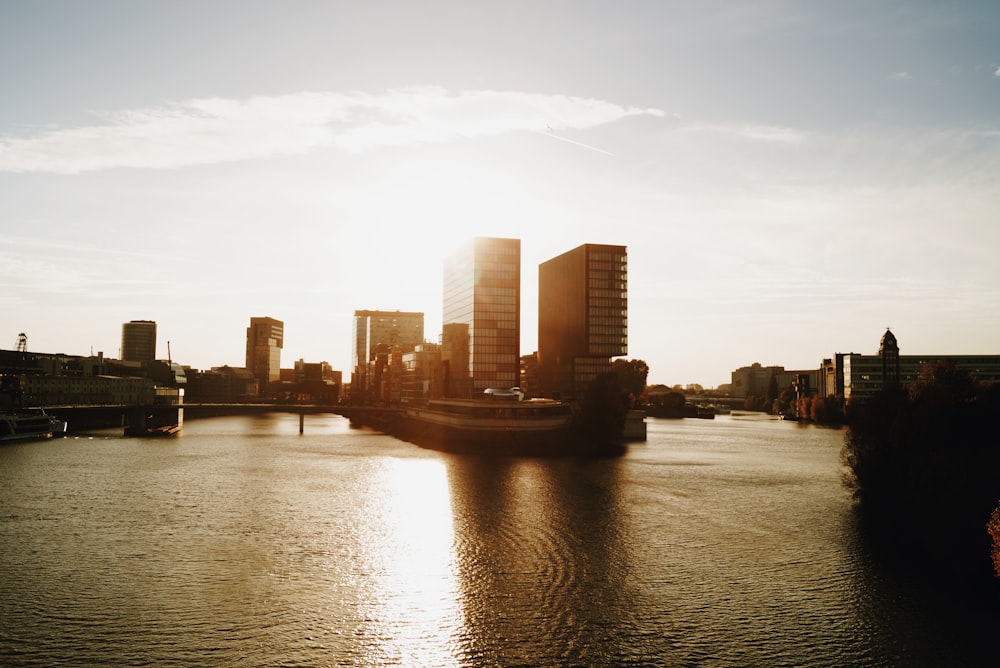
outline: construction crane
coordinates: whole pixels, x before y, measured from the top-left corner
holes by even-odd
[[[15,350],[18,352],[27,353],[27,337],[25,333],[21,332],[18,336],[16,345]]]

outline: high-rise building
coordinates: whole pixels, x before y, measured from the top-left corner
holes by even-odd
[[[471,397],[480,394],[487,388],[509,388],[517,385],[519,377],[520,353],[520,239],[477,237],[447,258],[445,263],[442,320],[442,362],[445,366],[446,395],[453,397]]]
[[[628,335],[627,250],[625,246],[594,244],[585,244],[539,265],[538,380],[542,395],[569,400],[580,398],[590,382],[600,374],[610,370],[611,358],[627,354]]]
[[[280,354],[283,347],[283,322],[269,317],[252,317],[247,331],[246,350],[246,367],[254,376],[258,383],[258,392],[265,393],[269,383],[280,381]]]
[[[142,320],[134,320],[122,325],[121,360],[132,362],[149,362],[155,360],[156,346],[156,321]]]
[[[407,352],[424,342],[424,314],[420,312],[365,310],[356,310],[354,314],[353,327],[353,339],[351,393],[354,398],[365,397],[369,399],[368,392],[375,379],[376,370],[372,367],[376,361],[379,346],[383,346],[387,356],[394,348]]]

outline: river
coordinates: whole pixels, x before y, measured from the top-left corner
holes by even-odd
[[[625,457],[607,460],[474,458],[427,451],[373,431],[352,429],[344,418],[331,415],[306,416],[303,436],[294,414],[189,420],[177,440],[143,440],[98,435],[1,446],[0,456],[0,666],[102,665],[241,666],[563,666],[960,666],[988,664],[997,619],[929,597],[917,579],[881,567],[858,537],[848,493],[841,484],[838,455],[844,432],[748,416],[722,416],[715,420],[648,420],[648,442],[632,444]]]

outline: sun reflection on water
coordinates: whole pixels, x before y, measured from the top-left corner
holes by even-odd
[[[375,586],[366,614],[371,633],[378,637],[382,658],[405,665],[458,665],[461,651],[456,641],[463,622],[460,606],[455,564],[453,518],[446,471],[443,461],[427,459],[387,459],[382,462],[379,506],[381,523],[374,525],[380,534],[371,537],[372,550],[370,567]]]

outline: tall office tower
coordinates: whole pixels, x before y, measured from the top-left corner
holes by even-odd
[[[539,315],[538,348],[539,380],[543,395],[567,400],[580,399],[590,382],[601,373],[610,370],[611,358],[627,354],[627,251],[625,246],[593,244],[585,244],[539,265]]]
[[[442,361],[446,366],[446,395],[454,397],[470,397],[478,395],[486,388],[508,388],[518,385],[520,358],[520,240],[477,237],[447,258],[444,268],[442,351]]]
[[[259,392],[266,392],[269,383],[280,381],[280,354],[283,347],[283,322],[269,317],[252,317],[247,331],[246,350],[246,368],[257,378]]]
[[[155,360],[156,346],[156,321],[140,320],[134,320],[123,324],[122,329],[121,356],[122,361],[141,362],[149,362]]]
[[[352,371],[351,388],[352,395],[356,397],[366,397],[369,388],[374,379],[372,364],[375,360],[378,346],[383,344],[389,352],[395,348],[411,351],[424,342],[424,314],[420,312],[411,312],[368,310],[356,310],[354,314],[353,327]]]

